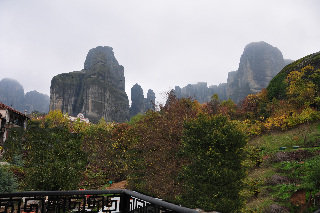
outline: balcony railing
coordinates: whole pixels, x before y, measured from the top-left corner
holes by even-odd
[[[144,195],[133,191],[123,189],[121,190],[104,190],[98,191],[94,190],[76,191],[44,191],[22,192],[8,193],[0,194],[0,213],[44,213],[46,212],[51,213],[55,212],[59,213],[66,212],[77,212],[82,213],[87,212],[96,213],[100,212],[111,213],[165,213],[169,212],[186,213],[195,213],[198,211],[183,207],[166,202],[159,199]]]

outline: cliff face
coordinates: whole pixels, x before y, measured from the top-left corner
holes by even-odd
[[[87,55],[84,65],[84,70],[61,74],[54,77],[51,82],[50,93],[50,110],[58,109],[75,117],[78,113],[82,113],[93,122],[96,122],[103,117],[106,121],[112,121],[121,122],[126,121],[129,117],[129,105],[128,98],[125,92],[125,85],[124,68],[118,62],[114,56],[113,49],[110,47],[103,47],[99,46],[90,50]]]
[[[132,117],[139,113],[144,113],[148,110],[155,110],[155,92],[154,94],[153,90],[149,89],[147,94],[147,98],[144,98],[143,90],[139,84],[135,84],[131,89],[131,101],[132,101],[130,109],[130,117]]]
[[[249,44],[245,47],[244,51],[240,59],[239,67],[237,71],[231,72],[229,73],[227,83],[227,97],[231,98],[233,101],[238,102],[240,101],[249,94],[256,93],[267,87],[272,78],[290,61],[288,60],[284,61],[282,54],[279,49],[270,45],[265,42],[255,42]]]
[[[40,93],[34,90],[34,91],[27,92],[25,95],[25,107],[28,113],[30,113],[34,111],[43,112],[41,113],[46,113],[49,111],[49,107],[50,99],[48,95]]]

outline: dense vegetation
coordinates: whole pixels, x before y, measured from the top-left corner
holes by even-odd
[[[320,133],[319,122],[320,118],[320,69],[311,57],[313,65],[302,60],[294,66],[290,65],[290,71],[280,72],[267,89],[257,94],[247,96],[238,106],[231,101],[220,101],[218,96],[214,95],[211,101],[203,105],[190,99],[176,99],[171,93],[165,106],[161,106],[159,111],[149,111],[144,115],[139,114],[126,124],[106,123],[103,119],[97,124],[87,124],[79,121],[71,122],[60,111],[53,111],[44,117],[30,121],[26,132],[13,131],[5,147],[5,158],[10,164],[6,170],[9,175],[10,171],[14,174],[16,179],[12,179],[12,190],[16,189],[15,182],[19,183],[19,190],[63,190],[83,188],[88,189],[105,188],[110,181],[128,180],[128,188],[189,207],[226,212],[241,212],[311,211],[316,208],[315,204],[320,188],[319,149]],[[274,91],[281,91],[277,96]]]

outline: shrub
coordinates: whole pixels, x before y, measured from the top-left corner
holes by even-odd
[[[5,167],[0,165],[0,193],[7,193],[15,191],[17,188],[17,184],[15,179],[12,173]]]
[[[66,190],[77,189],[81,179],[81,175],[85,167],[86,157],[83,151],[81,151],[81,136],[75,133],[71,133],[65,124],[56,124],[51,128],[52,123],[48,122],[41,123],[37,121],[31,121],[28,126],[25,136],[25,140],[23,145],[24,149],[24,161],[26,180],[27,189],[36,190]]]
[[[14,128],[10,129],[10,133],[8,138],[4,144],[4,151],[5,149],[4,156],[5,160],[10,163],[13,164],[21,165],[22,164],[21,160],[22,154],[22,148],[24,129],[19,127],[20,128]]]
[[[307,170],[306,168],[305,174],[306,174],[303,179],[304,181],[304,185],[303,185],[307,190],[311,191],[313,195],[316,193],[318,193],[320,190],[320,157],[318,156],[316,156],[306,163]]]
[[[267,97],[267,91],[266,89],[262,89],[262,91],[256,94],[250,94],[240,102],[240,114],[242,114],[248,119],[259,119],[262,117],[269,117],[270,111],[270,109],[268,109],[268,105],[269,101]]]
[[[170,96],[167,103],[159,112],[148,111],[143,119],[138,121],[128,129],[126,135],[122,138],[130,143],[127,154],[128,168],[128,186],[132,189],[150,195],[156,196],[169,201],[174,201],[181,190],[181,186],[177,177],[179,172],[184,164],[184,161],[179,154],[182,145],[181,140],[184,121],[196,117],[199,107],[198,103],[189,99],[177,99],[172,96]]]
[[[106,184],[107,181],[120,181],[126,179],[125,174],[126,166],[125,155],[127,148],[127,140],[119,140],[119,139],[128,126],[125,124],[119,125],[121,124],[116,125],[112,123],[107,123],[103,120],[100,120],[98,124],[88,126],[83,132],[82,147],[88,157],[88,162],[84,176],[84,180],[82,184],[85,188],[97,188],[102,185]]]
[[[201,115],[195,119],[188,122],[184,125],[183,140],[183,152],[191,162],[184,167],[181,178],[184,186],[184,191],[181,197],[183,204],[192,208],[201,208],[205,210],[211,210],[227,212],[235,212],[240,210],[243,205],[242,199],[239,193],[243,186],[242,181],[245,176],[245,170],[242,163],[245,158],[245,154],[243,149],[246,144],[245,136],[224,116],[220,115],[216,116],[211,116]]]
[[[258,120],[249,120],[247,119],[243,121],[237,120],[233,120],[232,123],[234,123],[240,131],[241,131],[246,135],[251,137],[255,136],[259,136],[263,131],[264,127],[262,122]]]

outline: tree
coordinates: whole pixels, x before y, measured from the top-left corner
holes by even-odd
[[[293,71],[289,73],[286,79],[287,83],[288,83],[287,92],[288,100],[293,104],[299,108],[305,106],[309,106],[309,105],[314,103],[314,99],[316,94],[316,85],[313,83],[311,78],[310,78],[308,73],[314,70],[315,69],[311,66],[307,66],[303,68],[302,67],[301,71]]]
[[[83,132],[83,141],[82,145],[88,157],[88,162],[85,173],[83,185],[87,188],[98,188],[101,186],[106,184],[109,180],[116,181],[126,180],[125,173],[126,166],[125,161],[125,153],[127,149],[127,141],[123,141],[119,142],[118,137],[121,137],[123,131],[125,131],[127,127],[127,124],[120,124],[108,123],[101,119],[98,124],[88,126]]]
[[[22,149],[23,149],[22,145],[23,141],[24,129],[20,127],[10,128],[10,133],[8,138],[4,144],[4,151],[5,149],[4,155],[4,159],[8,162],[12,164],[18,165],[22,163],[20,162],[19,162],[22,156]]]
[[[138,121],[128,129],[123,141],[129,141],[129,145],[127,153],[128,169],[128,186],[132,189],[149,195],[156,196],[169,201],[175,201],[176,197],[180,192],[181,186],[177,178],[178,174],[181,169],[184,162],[179,155],[179,151],[182,145],[181,140],[184,121],[196,117],[200,106],[198,102],[187,99],[177,99],[174,95],[170,95],[165,106],[161,107],[160,112],[148,111],[144,117]]]
[[[241,101],[240,106],[240,114],[244,115],[246,119],[250,119],[255,120],[260,118],[258,117],[269,117],[271,112],[268,108],[268,104],[271,105],[270,101],[268,99],[268,93],[266,89],[262,89],[262,91],[256,94],[250,94]]]
[[[183,204],[192,208],[201,208],[205,210],[212,210],[226,212],[236,212],[240,210],[243,204],[241,197],[239,193],[242,188],[242,181],[245,176],[245,170],[241,164],[245,157],[243,149],[246,143],[245,136],[223,115],[210,116],[206,115],[200,115],[195,119],[188,122],[184,125],[183,138],[183,146],[182,151],[188,158],[190,162],[184,169],[181,176],[181,180],[184,186],[184,192],[182,193],[181,200]]]
[[[15,179],[11,172],[5,167],[0,165],[0,193],[6,193],[15,191],[17,187],[17,184]]]
[[[67,126],[62,123],[52,126],[53,122],[45,121],[46,122],[35,121],[31,121],[28,126],[25,136],[25,140],[23,145],[24,149],[24,162],[26,178],[26,185],[28,190],[66,190],[77,189],[81,179],[81,175],[84,170],[86,163],[86,157],[84,153],[81,149],[81,135],[70,132]]]

